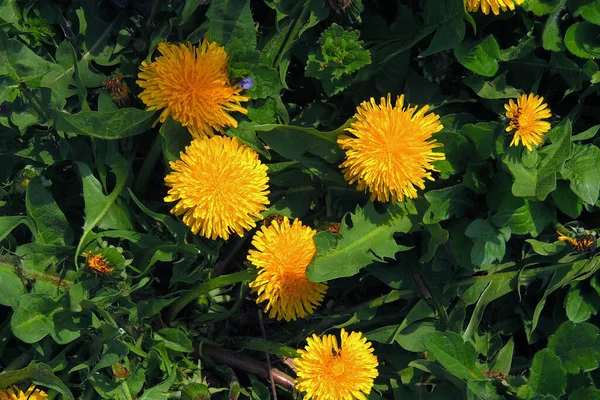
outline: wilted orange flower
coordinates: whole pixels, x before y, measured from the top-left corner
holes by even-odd
[[[261,213],[269,203],[267,166],[261,163],[257,153],[234,138],[215,136],[210,138],[196,139],[179,155],[181,159],[170,163],[173,172],[166,176],[165,182],[171,188],[164,200],[168,202],[178,201],[170,212],[176,215],[183,215],[183,222],[190,227],[194,235],[199,232],[202,236],[213,239],[220,237],[227,240],[233,231],[242,237],[244,232],[256,226],[254,219],[262,219]]]
[[[94,252],[90,251],[83,254],[86,258],[86,263],[89,269],[94,272],[99,273],[105,275],[110,275],[113,273],[113,269],[108,261],[100,254],[92,253]]]
[[[224,127],[237,127],[237,121],[227,113],[237,111],[246,114],[247,110],[239,104],[250,99],[240,94],[243,88],[239,86],[232,86],[229,81],[228,56],[224,48],[205,39],[198,48],[191,45],[160,43],[157,48],[161,55],[152,63],[142,62],[137,82],[144,90],[139,96],[149,110],[163,110],[159,119],[163,123],[169,115],[186,127],[195,138],[214,135],[213,129],[222,133]]]
[[[127,85],[123,80],[123,76],[121,73],[117,73],[116,76],[105,81],[104,85],[106,89],[114,103],[120,106],[124,105],[129,100],[131,93]]]
[[[490,14],[490,9],[495,15],[499,15],[501,11],[514,10],[516,5],[522,4],[525,0],[464,0],[466,10],[470,12],[477,12],[481,8],[482,13],[486,15]]]
[[[402,202],[406,197],[413,198],[418,197],[416,188],[425,189],[425,179],[433,180],[431,171],[436,171],[431,163],[445,158],[443,153],[433,150],[443,146],[431,136],[443,129],[439,121],[439,116],[433,113],[426,114],[430,106],[424,106],[419,111],[417,107],[404,106],[404,95],[397,97],[395,105],[392,104],[391,95],[388,94],[387,99],[381,98],[379,106],[372,97],[370,102],[363,102],[357,109],[356,119],[347,130],[355,137],[341,135],[338,139],[338,143],[345,152],[347,159],[339,166],[343,169],[344,177],[350,184],[357,182],[357,190],[371,191],[371,200]]]
[[[509,146],[518,146],[520,142],[531,152],[534,146],[539,146],[543,141],[544,134],[550,130],[552,124],[542,120],[552,116],[547,104],[543,102],[545,98],[531,94],[527,95],[523,94],[518,98],[516,103],[511,99],[509,103],[504,105],[506,112],[506,117],[510,119],[509,125],[506,129],[507,133],[516,129],[512,140]]]
[[[349,334],[342,328],[341,333],[341,343],[338,347],[337,338],[333,335],[325,335],[320,338],[315,335],[307,339],[307,345],[305,349],[298,350],[300,357],[294,360],[297,372],[296,387],[299,391],[306,392],[305,398],[320,400],[335,400],[366,399],[372,388],[375,379],[378,375],[377,369],[378,363],[377,357],[373,353],[372,346],[360,332],[353,332]]]
[[[589,231],[585,230],[583,234],[579,234],[574,237],[567,236],[559,232],[557,232],[559,235],[558,240],[562,242],[566,242],[572,245],[577,251],[582,252],[592,252],[597,248],[598,244],[597,238]]]
[[[271,318],[283,319],[287,321],[303,318],[313,313],[315,308],[320,304],[327,289],[327,285],[323,283],[310,282],[306,276],[306,270],[316,252],[316,246],[313,240],[315,230],[305,226],[297,219],[291,225],[288,218],[284,217],[281,223],[274,219],[268,227],[264,226],[254,236],[252,244],[257,249],[249,251],[248,260],[258,268],[258,276],[250,283],[250,287],[258,293],[257,303],[267,301],[266,310]]]
[[[35,388],[35,386],[31,386],[26,392],[22,392],[18,387],[14,386],[12,388],[8,388],[0,391],[0,400],[45,400],[49,397],[45,392]]]

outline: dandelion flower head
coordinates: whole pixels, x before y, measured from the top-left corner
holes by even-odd
[[[539,146],[543,141],[544,134],[550,130],[551,124],[543,119],[551,118],[551,113],[543,97],[531,94],[527,95],[523,94],[518,98],[516,103],[511,99],[508,104],[504,105],[506,112],[505,116],[511,120],[506,130],[508,132],[515,130],[510,146],[518,146],[520,142],[531,151],[535,147]]]
[[[483,14],[488,15],[492,11],[494,15],[499,15],[501,11],[504,12],[508,10],[515,11],[515,5],[521,5],[525,0],[464,0],[465,4],[465,7],[468,12],[476,12],[480,9]]]
[[[306,276],[306,270],[316,252],[316,246],[313,240],[315,230],[305,226],[296,218],[291,224],[288,218],[284,217],[280,223],[275,218],[268,227],[264,226],[254,236],[252,244],[255,249],[249,251],[248,259],[258,270],[258,275],[255,280],[250,283],[250,287],[259,295],[256,303],[267,302],[265,309],[271,318],[282,319],[289,321],[305,317],[313,313],[315,309],[322,301],[327,288],[325,283],[310,282]]]
[[[357,182],[358,191],[370,191],[372,200],[376,199],[383,202],[402,202],[406,198],[417,198],[417,188],[425,189],[424,180],[433,180],[431,171],[435,171],[432,162],[445,159],[444,154],[433,150],[443,146],[431,136],[443,128],[436,113],[426,114],[429,107],[404,107],[404,95],[397,97],[395,105],[392,104],[391,97],[388,93],[387,99],[382,97],[378,105],[372,97],[370,102],[364,102],[358,107],[355,120],[347,130],[354,136],[338,136],[338,143],[346,154],[346,159],[341,165],[345,179],[351,184]]]
[[[243,232],[256,226],[254,219],[262,219],[260,212],[264,210],[269,203],[267,196],[269,194],[268,187],[267,166],[261,163],[257,153],[234,138],[214,136],[213,137],[193,140],[180,155],[180,159],[170,163],[172,172],[166,176],[165,181],[170,190],[164,200],[168,202],[177,202],[170,212],[176,215],[183,215],[183,222],[191,228],[192,232],[214,240],[218,237],[226,239],[234,232],[243,237]]]
[[[198,48],[191,45],[160,43],[157,48],[160,54],[153,63],[142,62],[137,83],[144,90],[139,96],[149,110],[162,110],[159,119],[163,123],[169,115],[186,127],[195,138],[214,135],[213,131],[223,132],[224,127],[237,127],[237,121],[228,113],[236,111],[246,114],[247,110],[240,105],[249,98],[240,94],[244,87],[230,85],[228,75],[228,56],[224,48],[205,39]]]
[[[14,386],[11,388],[0,390],[0,400],[45,400],[49,397],[45,392],[35,388],[35,386],[31,386],[26,392],[21,391],[18,387]]]
[[[378,375],[377,369],[378,361],[373,352],[372,346],[360,332],[354,332],[348,333],[342,328],[340,346],[335,335],[325,335],[319,338],[316,334],[307,339],[307,345],[305,349],[298,350],[300,357],[294,360],[297,372],[296,387],[299,391],[306,392],[306,398],[320,400],[324,399],[335,400],[366,399],[372,388],[375,379]]]
[[[113,273],[113,269],[110,264],[101,254],[97,254],[90,251],[82,255],[86,256],[86,263],[88,268],[92,271],[101,274],[106,275],[110,275]]]

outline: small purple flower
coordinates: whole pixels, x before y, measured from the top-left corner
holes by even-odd
[[[239,82],[238,86],[246,90],[251,89],[253,86],[253,79],[249,77],[243,79]]]

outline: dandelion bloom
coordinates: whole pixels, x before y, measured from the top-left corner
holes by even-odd
[[[14,386],[12,388],[8,388],[0,391],[0,400],[44,400],[48,398],[48,396],[45,392],[35,388],[35,386],[31,386],[26,392],[22,392],[18,387]]]
[[[90,251],[82,255],[86,256],[86,263],[88,268],[92,271],[101,274],[106,275],[110,275],[113,273],[113,269],[110,264],[101,254],[97,254]]]
[[[258,268],[258,276],[249,286],[258,293],[257,303],[267,301],[265,311],[269,311],[269,317],[289,321],[305,317],[313,313],[315,308],[321,303],[327,288],[327,284],[308,281],[306,271],[316,252],[316,246],[312,238],[316,231],[304,225],[297,219],[291,224],[288,218],[284,217],[280,223],[276,218],[272,220],[269,226],[264,226],[254,236],[252,244],[257,249],[249,251],[248,260]]]
[[[406,197],[414,199],[417,195],[416,187],[423,189],[425,179],[433,180],[430,172],[435,170],[431,163],[445,158],[443,153],[432,151],[443,145],[432,139],[432,135],[443,128],[439,120],[439,116],[433,113],[425,114],[430,106],[424,106],[419,111],[417,107],[404,106],[404,95],[397,97],[395,105],[392,105],[391,97],[388,93],[387,100],[382,97],[379,106],[372,97],[370,102],[363,102],[357,109],[356,119],[347,130],[355,136],[353,137],[343,135],[338,138],[338,143],[346,154],[346,159],[341,165],[346,180],[351,184],[357,181],[357,190],[371,191],[371,200],[402,202]]]
[[[486,15],[490,14],[490,10],[496,15],[500,15],[500,10],[504,12],[510,9],[511,11],[515,9],[515,5],[523,4],[524,0],[464,0],[467,11],[472,12],[477,12],[481,8],[482,13]]]
[[[543,141],[544,134],[550,130],[552,124],[542,120],[551,117],[551,113],[543,97],[531,94],[527,95],[523,94],[518,98],[516,103],[511,99],[508,104],[504,105],[506,112],[506,117],[510,119],[510,123],[506,130],[508,132],[516,129],[512,140],[509,146],[517,146],[520,142],[531,151],[534,146],[539,146]]]
[[[574,237],[567,236],[559,232],[557,232],[559,235],[558,239],[559,241],[568,243],[579,252],[591,252],[595,250],[598,246],[598,242],[595,236],[589,231],[586,230],[582,233],[578,234]]]
[[[306,398],[337,400],[356,399],[366,400],[366,396],[370,393],[375,379],[378,375],[377,369],[378,361],[373,352],[372,346],[360,332],[354,332],[348,333],[342,328],[341,333],[341,346],[334,335],[325,335],[320,338],[315,335],[307,339],[307,345],[305,349],[298,350],[300,357],[294,360],[297,372],[296,387],[299,391],[306,392]]]
[[[173,171],[165,177],[165,182],[171,188],[164,200],[168,202],[178,201],[170,212],[176,215],[183,215],[183,222],[190,227],[194,234],[200,232],[202,236],[213,239],[220,237],[227,240],[233,231],[242,237],[244,231],[256,227],[255,218],[262,218],[260,214],[269,202],[267,197],[269,193],[268,188],[267,166],[261,163],[257,153],[234,138],[215,136],[210,138],[194,139],[180,155],[180,160],[169,163]]]
[[[186,127],[195,138],[213,135],[213,129],[223,133],[223,127],[237,127],[237,122],[228,112],[237,111],[245,114],[248,111],[239,104],[249,98],[240,94],[244,87],[230,85],[228,74],[228,56],[224,48],[214,43],[210,43],[205,39],[198,48],[190,45],[161,43],[157,47],[161,55],[152,63],[142,62],[137,83],[144,91],[138,96],[150,110],[163,110],[159,119],[163,123],[169,115]]]

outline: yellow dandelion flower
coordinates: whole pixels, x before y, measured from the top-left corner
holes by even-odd
[[[88,268],[92,271],[101,274],[106,275],[110,275],[113,273],[113,269],[110,264],[101,254],[97,254],[90,251],[83,254],[86,258],[86,263]]]
[[[258,277],[250,283],[250,287],[259,295],[257,303],[268,301],[264,311],[269,311],[269,317],[289,321],[305,317],[313,313],[315,309],[322,301],[327,288],[327,284],[308,281],[306,271],[316,252],[316,246],[312,238],[316,231],[304,225],[297,218],[291,225],[288,218],[284,217],[280,223],[276,218],[272,220],[269,226],[264,226],[254,236],[252,244],[257,249],[249,251],[248,260],[258,268]]]
[[[506,129],[507,133],[515,129],[516,131],[509,146],[518,146],[520,142],[531,152],[534,146],[539,146],[543,141],[544,134],[550,130],[552,124],[542,120],[552,116],[547,104],[543,102],[545,98],[531,94],[527,95],[523,94],[518,98],[516,103],[511,99],[508,104],[503,105],[506,110],[506,117],[510,119],[509,125]]]
[[[482,13],[486,15],[490,14],[490,9],[495,15],[499,15],[501,11],[506,12],[509,8],[511,11],[515,10],[515,5],[521,5],[525,0],[464,0],[465,6],[467,11],[472,12],[477,12],[481,8]]]
[[[0,400],[44,400],[48,398],[48,396],[45,392],[35,388],[35,386],[31,386],[26,392],[21,391],[18,387],[14,386],[12,388],[8,388],[0,391]]]
[[[261,163],[257,153],[234,138],[215,136],[210,138],[196,139],[179,155],[181,159],[170,163],[172,172],[166,176],[165,182],[171,188],[164,200],[168,202],[178,201],[170,212],[176,215],[183,215],[183,222],[190,227],[194,234],[200,232],[202,236],[213,239],[220,237],[227,240],[233,231],[242,237],[244,232],[256,226],[254,219],[262,219],[261,213],[269,203],[267,196],[269,194],[268,187],[267,166]]]
[[[249,97],[241,95],[242,87],[230,85],[228,74],[228,56],[224,48],[209,42],[205,39],[198,48],[191,45],[160,43],[157,48],[161,55],[152,63],[142,62],[137,83],[144,91],[138,96],[150,110],[163,110],[159,119],[163,123],[169,115],[186,127],[195,138],[213,135],[213,129],[222,132],[224,127],[237,127],[237,122],[228,112],[237,111],[246,114],[247,110],[239,104],[244,101],[248,101]]]
[[[308,338],[306,348],[298,350],[300,357],[294,360],[297,372],[296,387],[299,391],[306,392],[306,399],[325,400],[344,400],[359,399],[366,400],[366,396],[370,393],[375,379],[378,375],[377,369],[378,363],[377,357],[373,353],[372,346],[360,332],[353,332],[349,334],[342,328],[341,333],[341,346],[334,335],[325,335],[320,338],[316,335]]]
[[[417,195],[416,187],[423,189],[425,179],[432,180],[431,171],[435,171],[432,162],[445,159],[444,154],[432,150],[443,146],[432,138],[433,134],[443,129],[439,121],[439,116],[434,113],[426,114],[430,106],[424,106],[419,111],[417,107],[404,106],[404,95],[397,97],[395,105],[392,105],[391,97],[388,93],[387,100],[382,97],[379,106],[372,97],[370,102],[363,102],[357,109],[356,119],[347,130],[356,137],[343,136],[338,137],[338,143],[346,154],[346,159],[341,165],[346,180],[351,184],[357,181],[357,190],[371,191],[371,200],[402,202],[406,197],[414,199]]]
[[[589,231],[585,230],[583,233],[579,234],[574,237],[567,236],[559,232],[557,232],[559,235],[558,239],[559,241],[568,243],[579,252],[592,252],[597,248],[598,244],[597,238]]]

